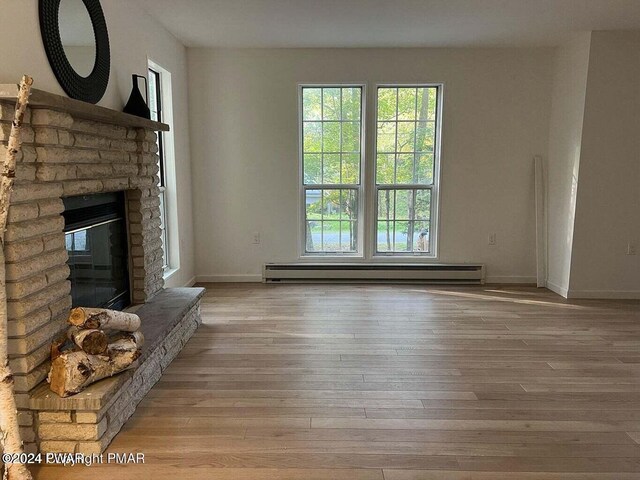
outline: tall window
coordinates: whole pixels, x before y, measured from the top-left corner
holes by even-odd
[[[160,190],[160,213],[163,248],[163,265],[165,270],[169,267],[168,262],[168,252],[169,246],[167,228],[166,173],[165,149],[164,131],[157,131],[157,137],[159,170],[158,177],[158,186]],[[162,73],[150,67],[148,72],[149,92],[149,107],[151,111],[151,119],[158,122],[163,122],[162,87]]]
[[[362,141],[362,98],[363,86],[302,86],[301,91],[302,123],[301,132],[302,136],[301,147],[303,176],[304,234],[304,254],[357,254],[360,250],[359,234],[361,190]]]
[[[375,252],[380,255],[405,254],[418,254],[433,255],[434,249],[435,227],[434,208],[437,197],[435,179],[437,137],[438,86],[384,86],[377,89],[377,124],[375,170],[376,231],[375,238]]]
[[[302,232],[303,254],[311,255],[392,256],[417,256],[436,257],[439,150],[439,119],[441,87],[437,85],[383,85],[376,88],[376,106],[370,120],[375,126],[375,147],[371,154],[363,155],[364,135],[363,121],[364,103],[364,86],[351,85],[301,86],[301,143],[303,226]],[[365,217],[369,233],[363,236]]]

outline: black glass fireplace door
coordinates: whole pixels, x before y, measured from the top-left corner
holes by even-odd
[[[115,193],[65,198],[65,240],[69,258],[70,276],[73,306],[101,307],[116,309],[122,309],[130,304],[128,265],[128,248],[123,194]]]

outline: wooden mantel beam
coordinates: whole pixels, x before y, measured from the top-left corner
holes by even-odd
[[[127,127],[140,128],[145,128],[157,131],[169,131],[169,125],[136,116],[115,110],[74,99],[64,96],[32,88],[29,103],[29,108],[44,108],[66,112],[77,118],[99,122],[115,124]],[[0,101],[5,100],[13,102],[17,99],[18,89],[17,85],[11,84],[0,84]]]

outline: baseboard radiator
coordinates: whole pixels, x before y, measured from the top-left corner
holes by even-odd
[[[478,264],[404,264],[338,263],[269,263],[264,265],[263,272],[263,281],[267,283],[330,283],[334,282],[351,283],[419,283],[442,284],[484,284],[485,278],[485,270],[484,265]]]

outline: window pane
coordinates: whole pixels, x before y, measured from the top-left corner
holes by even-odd
[[[390,184],[394,183],[394,174],[395,154],[377,154],[376,175],[376,184]]]
[[[430,88],[429,91],[428,114],[427,118],[432,121],[436,121],[437,99],[437,89],[433,88]]]
[[[361,101],[361,88],[342,88],[342,120],[351,120],[360,121]]]
[[[339,232],[340,222],[336,221],[323,221],[323,227],[322,231],[323,235],[323,251],[340,251],[340,234]]]
[[[356,251],[356,237],[355,222],[347,222],[343,221],[340,225],[341,231],[341,238],[340,249],[343,251]]]
[[[360,124],[357,122],[346,122],[342,124],[342,145],[341,152],[360,152]]]
[[[378,108],[377,117],[378,121],[387,121],[396,119],[396,112],[397,88],[378,88]]]
[[[311,220],[322,220],[322,190],[306,190],[305,195],[306,219]]]
[[[321,97],[321,88],[303,88],[303,120],[321,120],[321,108],[322,104]]]
[[[382,153],[391,152],[395,152],[396,138],[396,122],[379,122],[377,128],[377,151]]]
[[[416,127],[415,123],[411,122],[401,122],[397,124],[397,145],[395,151],[400,152],[415,152],[415,135]]]
[[[395,220],[408,220],[412,218],[409,212],[413,205],[413,190],[395,190]]]
[[[395,223],[394,251],[399,252],[408,252],[412,251],[412,244],[411,240],[412,236],[409,230],[413,223],[405,221],[399,221]]]
[[[158,121],[158,107],[157,103],[158,93],[157,79],[156,74],[153,70],[149,69],[148,73],[149,93],[149,97],[148,99],[149,103],[149,107],[151,115],[151,120]]]
[[[322,123],[318,122],[305,122],[303,126],[303,152],[322,152]]]
[[[323,109],[322,116],[323,120],[341,120],[341,88],[323,88]]]
[[[418,122],[416,129],[416,151],[421,152],[434,152],[435,136],[435,122]]]
[[[323,154],[323,173],[322,184],[340,184],[340,174],[341,170],[340,163],[340,154]]]
[[[325,152],[340,152],[340,122],[323,122],[323,127],[322,150]]]
[[[358,209],[357,201],[356,190],[352,189],[346,190],[340,190],[339,197],[339,215],[340,219],[345,220],[356,220],[358,213],[357,209]]]
[[[436,121],[437,87],[425,87],[423,88],[418,88],[417,109],[418,114],[417,119],[421,121],[427,121],[425,120]]]
[[[168,265],[168,256],[167,254],[169,245],[168,238],[168,233],[166,223],[166,199],[165,190],[161,190],[160,195],[160,209],[161,213],[160,217],[161,225],[163,248],[163,257],[164,263],[163,268],[166,268]]]
[[[421,252],[430,252],[430,234],[429,236],[430,222],[415,222],[414,233],[415,240],[414,245],[414,250]]]
[[[342,154],[342,178],[341,182],[345,184],[360,184],[360,154]]]
[[[395,214],[394,213],[395,198],[394,191],[389,189],[378,190],[378,220],[393,220]]]
[[[396,178],[395,183],[400,184],[414,183],[413,167],[414,161],[414,154],[399,154],[396,158]]]
[[[322,212],[324,221],[330,220],[334,220],[339,219],[340,215],[340,211],[341,191],[337,189],[333,189],[329,190],[323,190],[323,208]]]
[[[409,88],[398,88],[398,120],[416,120],[416,88],[411,87]]]
[[[306,221],[306,241],[305,252],[315,252],[322,251],[322,223],[319,221]]]
[[[431,190],[417,190],[414,192],[415,196],[415,205],[414,207],[415,213],[413,217],[417,220],[430,220],[431,204]]]
[[[433,154],[419,154],[416,167],[416,183],[423,184],[432,184],[433,182],[434,158]]]
[[[392,241],[393,230],[393,226],[392,222],[382,221],[378,221],[377,224],[377,232],[376,232],[378,251],[382,252],[391,251],[393,250]]]
[[[317,184],[321,183],[321,154],[305,154],[303,158],[304,158],[303,166],[304,180],[304,184]]]

